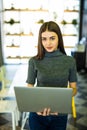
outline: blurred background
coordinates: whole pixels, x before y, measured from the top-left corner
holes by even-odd
[[[12,92],[13,86],[17,84],[24,84],[26,80],[27,68],[27,66],[29,58],[37,54],[37,48],[38,32],[40,27],[44,22],[52,20],[59,24],[60,27],[62,32],[64,43],[64,45],[67,55],[72,56],[74,57],[76,61],[77,73],[77,79],[78,77],[77,86],[78,92],[74,99],[75,99],[75,106],[76,112],[74,116],[70,114],[68,119],[67,126],[67,130],[87,130],[87,0],[0,0],[0,130],[15,130],[12,126],[12,118],[11,114],[8,113],[8,111],[12,112],[11,107],[11,105],[9,109],[9,104],[11,103],[12,97],[10,97],[9,92],[10,89],[10,93],[13,97]],[[21,121],[20,119],[18,127],[17,125],[17,130],[21,130]],[[25,129],[28,129],[27,124],[25,124]],[[8,101],[8,104],[7,103],[6,105],[4,101]],[[1,105],[3,101],[4,104],[4,105]],[[7,111],[7,107],[8,105],[8,110]]]

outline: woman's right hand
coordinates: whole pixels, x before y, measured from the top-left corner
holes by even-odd
[[[46,116],[50,114],[50,108],[44,108],[44,110],[40,112],[37,112],[38,115]]]

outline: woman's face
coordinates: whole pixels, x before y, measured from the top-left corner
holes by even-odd
[[[41,36],[42,40],[42,44],[44,48],[47,52],[52,52],[56,50],[57,50],[58,46],[58,37],[56,33],[54,32],[48,31],[44,31],[46,32],[43,32]]]

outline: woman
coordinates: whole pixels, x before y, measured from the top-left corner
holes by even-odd
[[[77,91],[76,86],[77,77],[76,76],[76,66],[74,58],[66,55],[64,48],[62,35],[59,27],[55,22],[51,21],[47,22],[45,22],[41,27],[39,31],[38,44],[38,52],[36,56],[31,58],[29,61],[28,75],[27,80],[28,87],[33,87],[37,79],[37,86],[44,87],[42,86],[49,87],[47,86],[52,87],[52,86],[59,87],[67,87],[69,82],[69,86],[73,89],[73,96],[75,95]],[[52,114],[50,108],[44,108],[44,111],[35,113],[36,112],[31,112],[29,116],[29,122],[30,130],[66,130],[67,122],[67,115],[65,114],[60,114],[55,112],[53,113]]]

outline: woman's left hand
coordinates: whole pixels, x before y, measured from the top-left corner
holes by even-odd
[[[58,112],[51,112],[51,109],[50,108],[46,108],[41,112],[37,112],[38,115],[46,116],[51,115],[58,115]]]

